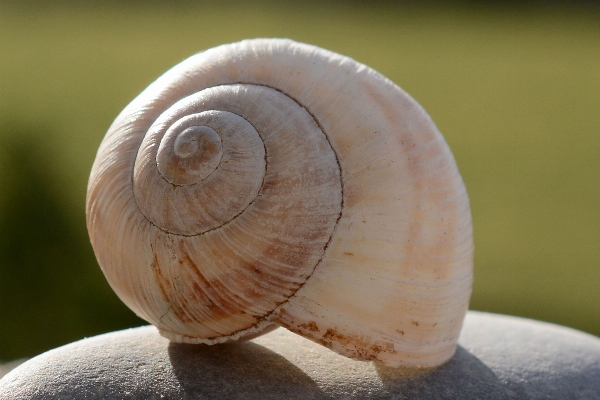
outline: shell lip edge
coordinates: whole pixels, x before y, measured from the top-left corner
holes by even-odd
[[[237,342],[239,341],[250,340],[261,335],[268,333],[280,327],[279,325],[271,321],[263,319],[257,323],[248,328],[241,329],[228,335],[218,336],[210,338],[201,338],[182,334],[163,328],[157,326],[159,334],[173,343],[184,344],[190,344],[194,345],[199,344],[212,345]]]

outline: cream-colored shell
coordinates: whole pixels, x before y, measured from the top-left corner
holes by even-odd
[[[390,366],[437,366],[453,356],[472,288],[472,232],[468,196],[449,148],[428,115],[412,98],[377,72],[349,58],[312,46],[281,39],[257,39],[222,46],[194,55],[166,73],[129,104],[111,126],[98,151],[89,182],[87,202],[88,229],[100,266],[117,294],[135,313],[158,327],[162,335],[177,342],[214,344],[259,334],[277,324],[352,358],[377,361]]]

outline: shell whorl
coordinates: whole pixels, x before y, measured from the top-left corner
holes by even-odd
[[[140,95],[115,120],[100,147],[89,181],[87,205],[88,229],[100,266],[117,294],[136,314],[156,325],[164,336],[179,342],[215,344],[256,334],[275,323],[350,357],[378,361],[391,366],[436,366],[452,357],[469,300],[472,278],[472,247],[470,213],[466,191],[446,143],[422,108],[399,88],[373,70],[346,57],[291,40],[259,39],[221,46],[193,56],[167,72]]]

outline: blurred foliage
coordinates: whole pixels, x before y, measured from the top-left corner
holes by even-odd
[[[600,10],[594,4],[582,2],[574,6],[530,2],[525,6],[509,2],[429,2],[427,7],[411,2],[314,2],[178,2],[167,6],[165,2],[94,2],[89,5],[76,1],[20,3],[0,0],[0,316],[0,361],[32,355],[79,338],[143,323],[121,304],[106,283],[92,253],[85,227],[84,205],[87,176],[103,134],[120,110],[156,77],[182,59],[205,48],[250,37],[289,37],[351,56],[383,73],[413,95],[428,111],[449,142],[470,193],[476,244],[476,275],[471,308],[518,315],[560,323],[600,335],[600,101]]]

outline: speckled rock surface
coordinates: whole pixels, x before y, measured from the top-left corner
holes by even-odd
[[[45,353],[21,365],[0,380],[0,400],[37,399],[327,399],[600,399],[600,338],[559,326],[507,316],[470,312],[465,322],[457,352],[452,360],[438,369],[415,371],[388,368],[371,363],[349,360],[287,331],[280,329],[248,342],[210,347],[172,344],[158,335],[154,327],[143,327],[89,338]]]
[[[13,369],[20,365],[21,364],[27,360],[25,359],[17,359],[19,360],[15,360],[8,362],[4,363],[0,363],[0,378],[1,378]]]

